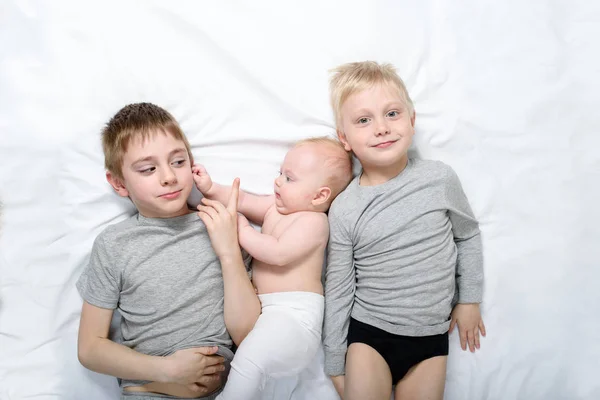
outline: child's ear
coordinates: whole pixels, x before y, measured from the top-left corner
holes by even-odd
[[[314,197],[312,201],[313,206],[318,206],[323,204],[327,202],[329,199],[331,195],[331,189],[328,187],[321,187],[317,192]]]
[[[343,145],[343,146],[346,151],[350,151],[352,150],[347,140],[346,136],[342,131],[338,130],[337,129],[337,134],[338,138]]]
[[[416,116],[416,112],[414,109],[411,117],[411,124],[414,129],[415,126]]]
[[[109,183],[117,193],[118,194],[123,197],[128,197],[129,195],[128,191],[124,185],[123,181],[115,176],[109,171],[107,171],[106,174],[106,178]]]

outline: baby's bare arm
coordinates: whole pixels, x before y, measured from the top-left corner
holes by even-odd
[[[315,212],[305,212],[296,219],[279,238],[258,232],[248,225],[239,231],[239,239],[240,245],[256,259],[270,265],[283,266],[302,258],[327,242],[328,238],[329,230],[327,218],[326,214]]]
[[[273,205],[275,200],[274,195],[257,195],[240,190],[238,205],[238,212],[242,213],[251,221],[257,224],[262,225],[267,210]],[[231,186],[227,186],[213,183],[211,190],[206,195],[207,198],[213,199],[225,204],[226,204],[231,192]]]
[[[274,204],[275,200],[274,195],[256,195],[240,190],[237,210],[248,218],[252,222],[262,225],[266,213],[270,206]],[[201,165],[197,164],[192,169],[194,175],[194,179],[197,187],[204,197],[209,199],[218,201],[223,204],[227,204],[230,196],[232,186],[219,184],[213,182],[205,168]]]

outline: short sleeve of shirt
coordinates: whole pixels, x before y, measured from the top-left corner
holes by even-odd
[[[83,299],[90,304],[101,308],[110,309],[114,309],[117,307],[121,288],[121,275],[117,270],[113,258],[109,252],[106,243],[107,242],[103,231],[94,242],[89,262],[79,279],[76,286]]]

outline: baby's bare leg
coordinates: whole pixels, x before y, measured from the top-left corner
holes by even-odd
[[[447,356],[438,356],[423,361],[412,367],[404,377],[397,383],[395,391],[395,400],[442,400],[445,386],[446,372]]]
[[[344,400],[389,400],[391,395],[392,380],[390,370],[386,362],[378,352],[368,345],[361,343],[352,343],[347,351],[346,372],[344,387]]]

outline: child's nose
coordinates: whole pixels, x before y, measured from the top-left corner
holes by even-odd
[[[378,121],[378,123],[376,133],[377,136],[389,134],[390,132],[389,126],[387,121],[385,119]]]
[[[168,185],[176,183],[177,179],[175,174],[170,168],[166,168],[168,169],[165,169],[162,178],[161,176],[161,181],[162,185]]]

